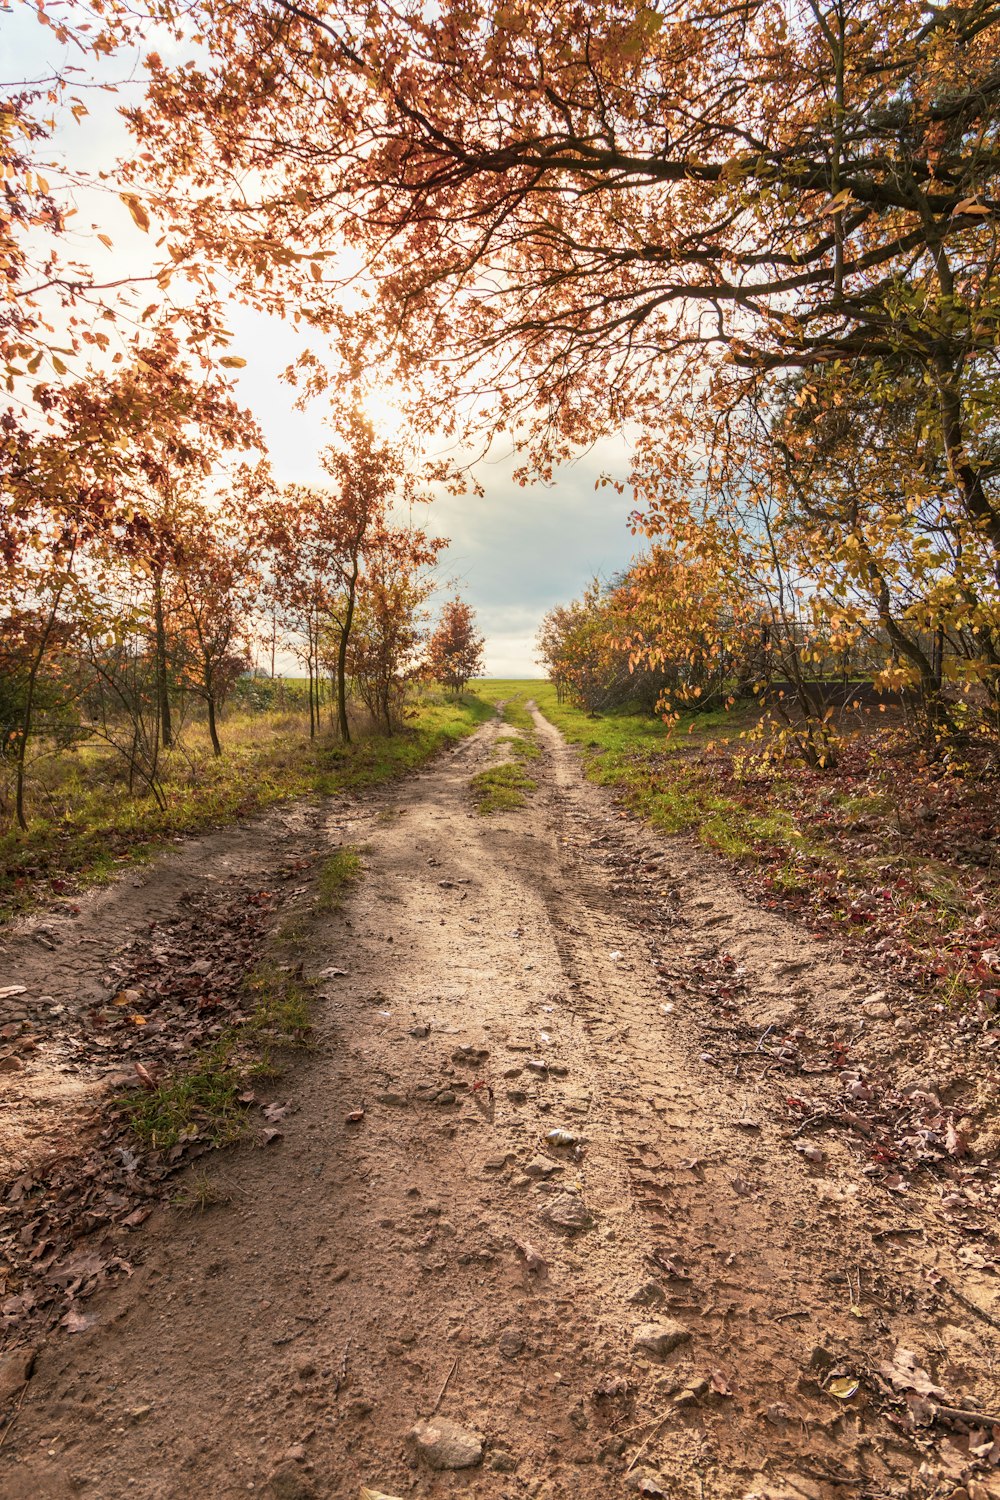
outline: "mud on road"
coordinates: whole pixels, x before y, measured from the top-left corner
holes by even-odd
[[[581,775],[577,757],[537,714],[536,790],[523,808],[485,818],[475,813],[469,779],[496,760],[499,720],[408,780],[282,836],[281,850],[348,841],[361,849],[366,877],[338,912],[310,914],[302,942],[305,967],[321,983],[313,1047],[272,1086],[282,1134],[267,1148],[219,1154],[208,1170],[224,1202],[197,1217],[164,1207],[130,1237],[128,1280],[89,1301],[90,1327],[47,1342],[0,1451],[0,1492],[10,1500],[231,1498],[257,1492],[277,1500],[356,1500],[363,1485],[392,1496],[475,1496],[487,1500],[586,1500],[632,1493],[699,1499],[996,1494],[969,1449],[986,1458],[994,1437],[981,1422],[934,1423],[936,1403],[1000,1409],[996,1364],[995,1219],[979,1229],[974,1256],[932,1184],[898,1195],[870,1175],[857,1141],[791,1104],[832,1049],[839,1068],[897,1042],[861,1009],[876,983],[786,921],[755,908],[711,856],[634,824]],[[433,1435],[414,1443],[413,1426],[428,1417],[457,1424],[462,1469],[436,1469]]]

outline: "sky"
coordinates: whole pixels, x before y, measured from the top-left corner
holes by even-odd
[[[562,468],[551,485],[523,488],[511,478],[517,461],[511,451],[494,451],[475,470],[484,495],[438,496],[423,523],[431,533],[451,539],[438,567],[441,597],[457,587],[476,611],[478,626],[486,639],[486,674],[498,677],[538,677],[534,640],[544,612],[575,597],[596,573],[608,577],[627,564],[637,547],[627,525],[631,497],[610,487],[594,488],[602,472],[624,480],[628,466],[627,443],[609,439]],[[324,482],[318,455],[331,438],[321,403],[300,412],[280,374],[300,349],[290,323],[286,326],[244,307],[234,307],[230,324],[234,337],[231,351],[248,361],[235,380],[237,399],[252,409],[266,436],[273,473],[280,483]],[[140,274],[148,267],[152,237],[141,236],[110,186],[76,193],[79,248],[101,276]],[[92,91],[81,92],[90,112],[86,119],[61,131],[56,143],[68,165],[95,174],[128,151],[128,136],[115,111],[120,100],[135,97],[137,84],[124,82],[117,95]],[[52,62],[47,35],[32,17],[25,0],[14,0],[13,12],[0,11],[0,82],[38,78]],[[115,83],[125,80],[134,63],[128,59],[115,59]],[[107,250],[93,239],[98,229],[113,238],[113,247]],[[55,187],[61,176],[55,169],[49,176]],[[289,658],[281,664],[287,672],[295,670]]]

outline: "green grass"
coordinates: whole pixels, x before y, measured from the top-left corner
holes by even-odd
[[[159,1151],[166,1151],[204,1136],[215,1147],[232,1144],[244,1136],[246,1128],[246,1108],[238,1099],[245,1086],[236,1061],[237,1048],[235,1035],[227,1033],[207,1051],[199,1055],[192,1066],[164,1081],[153,1091],[134,1096],[127,1104],[132,1129],[143,1144]]]
[[[111,879],[123,865],[148,858],[158,845],[174,836],[200,833],[253,815],[282,800],[307,795],[335,796],[379,785],[422,764],[442,747],[465,736],[495,714],[495,703],[472,689],[459,698],[428,689],[410,707],[405,729],[392,736],[371,736],[344,747],[326,735],[310,742],[303,717],[285,713],[238,714],[224,720],[221,731],[225,754],[218,760],[209,753],[200,725],[190,727],[183,747],[164,756],[163,775],[167,806],[161,809],[151,797],[131,795],[120,779],[115,761],[107,754],[86,748],[54,755],[35,765],[34,812],[26,834],[12,828],[0,833],[0,924],[35,904]]]
[[[526,761],[539,758],[541,752],[534,737],[503,735],[494,740],[493,754],[508,753],[515,758]]]
[[[736,734],[742,725],[738,717],[720,710],[685,716],[674,726],[656,717],[621,711],[595,716],[568,703],[559,703],[554,685],[539,681],[526,690],[546,716],[572,742],[583,747],[585,774],[596,783],[620,791],[628,807],[666,833],[689,833],[734,860],[754,853],[761,844],[783,847],[799,855],[810,847],[792,812],[778,806],[751,809],[717,785],[702,763],[712,741]]]
[[[338,850],[322,864],[318,877],[316,903],[317,909],[327,911],[340,909],[345,888],[357,883],[361,879],[362,867],[360,855],[355,848],[345,847]]]
[[[525,793],[535,790],[536,784],[515,762],[509,761],[477,774],[470,783],[478,812],[483,815],[515,809],[525,804]]]

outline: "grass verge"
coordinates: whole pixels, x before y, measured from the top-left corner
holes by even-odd
[[[903,979],[959,1004],[986,990],[1000,995],[1000,965],[995,958],[1000,920],[1000,881],[992,854],[999,834],[995,778],[968,767],[951,776],[921,759],[892,729],[863,728],[845,743],[836,768],[823,771],[792,763],[766,765],[749,754],[739,735],[756,721],[753,711],[689,715],[673,729],[651,716],[617,712],[596,716],[559,700],[552,684],[519,685],[569,740],[582,748],[586,777],[615,791],[630,810],[665,832],[689,834],[737,864],[765,904],[804,918],[813,931],[864,948]]]
[[[495,714],[495,703],[473,689],[458,698],[435,690],[422,693],[409,708],[406,728],[392,736],[371,736],[344,747],[326,736],[310,742],[299,718],[285,714],[237,715],[223,723],[224,756],[218,759],[203,750],[196,734],[189,745],[164,757],[165,809],[151,798],[129,794],[110,758],[81,750],[54,755],[47,764],[43,814],[32,817],[27,834],[12,828],[0,834],[0,924],[40,902],[76,894],[87,886],[112,879],[124,865],[148,858],[159,844],[178,835],[197,834],[247,818],[280,801],[310,794],[333,796],[381,784],[420,765],[445,745],[466,736]]]

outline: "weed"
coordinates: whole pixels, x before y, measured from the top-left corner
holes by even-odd
[[[285,970],[270,964],[261,964],[249,981],[249,987],[257,1003],[248,1025],[258,1043],[263,1037],[273,1044],[288,1046],[304,1046],[311,1028],[310,992],[304,983]]]
[[[209,1050],[198,1057],[191,1068],[165,1081],[153,1091],[133,1097],[129,1102],[129,1113],[133,1130],[141,1141],[154,1149],[163,1151],[204,1136],[215,1146],[232,1144],[245,1134],[245,1110],[239,1100],[242,1083],[235,1061],[235,1041],[231,1034],[219,1039]]]
[[[232,1195],[223,1188],[204,1170],[192,1174],[188,1180],[170,1200],[172,1206],[186,1212],[204,1213],[209,1207],[226,1204],[232,1201]]]
[[[323,863],[318,876],[316,904],[319,910],[327,911],[339,909],[342,904],[344,889],[357,883],[361,877],[362,867],[360,856],[356,848],[344,847],[339,849]]]

